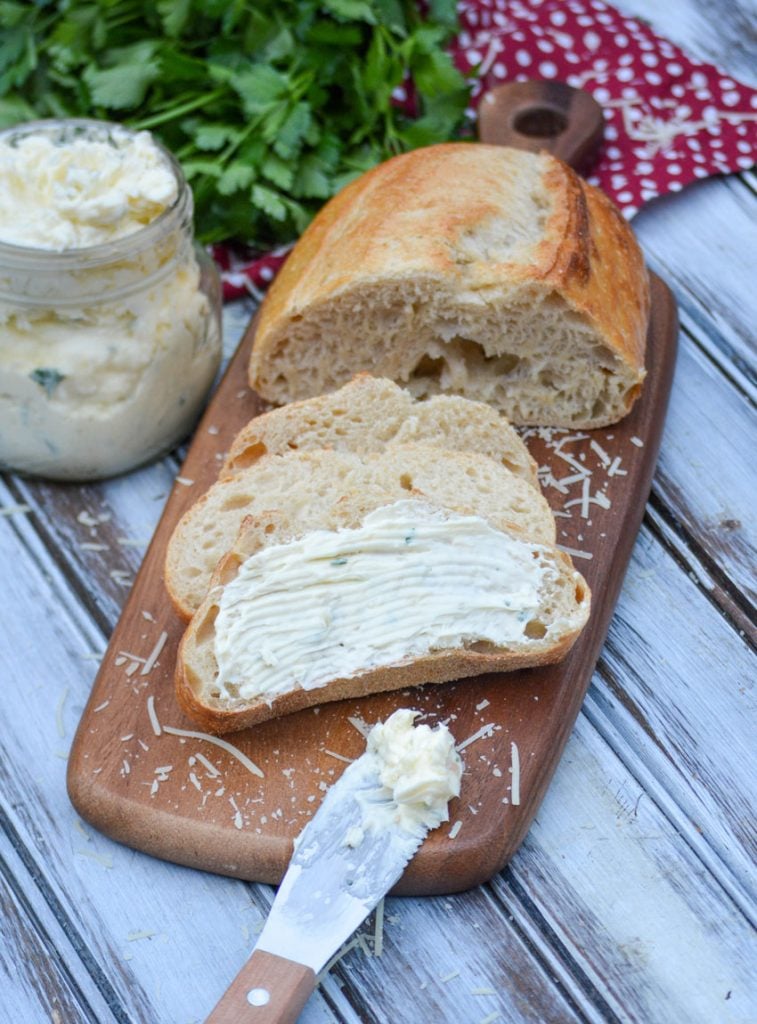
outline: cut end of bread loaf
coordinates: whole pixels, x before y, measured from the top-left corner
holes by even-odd
[[[588,428],[613,423],[629,412],[644,379],[644,352],[649,304],[647,274],[633,233],[610,202],[557,159],[496,147],[447,144],[403,155],[361,177],[327,205],[298,244],[265,300],[250,365],[250,384],[266,398],[279,404],[337,388],[360,369],[393,379],[421,398],[447,393],[489,403],[515,423]]]
[[[443,519],[451,531],[482,530],[487,551],[493,531],[467,512],[439,511],[413,499],[382,508],[360,522],[367,524],[374,518],[381,526],[382,550],[377,556],[380,570],[368,577],[366,600],[353,605],[352,594],[340,598],[351,610],[347,627],[340,615],[339,587],[362,587],[365,581],[342,564],[366,554],[359,545],[351,556],[333,561],[324,585],[322,550],[349,550],[350,526],[337,523],[336,530],[306,535],[305,541],[276,546],[265,553],[265,564],[257,557],[258,539],[253,532],[262,524],[248,520],[234,547],[218,567],[211,590],[186,631],[177,660],[176,685],[180,706],[209,732],[232,731],[321,703],[427,683],[439,683],[488,672],[508,671],[559,661],[567,654],[588,619],[590,600],[588,588],[565,554],[552,547],[503,537],[500,553],[514,550],[522,568],[538,577],[538,605],[518,614],[518,625],[513,627],[516,612],[500,590],[507,592],[510,565],[502,563],[503,577],[493,570],[484,602],[476,606],[476,590],[481,584],[479,568],[470,567],[471,601],[447,608],[460,632],[453,640],[445,613],[423,601],[411,613],[415,592],[412,584],[406,593],[392,585],[398,570],[403,580],[413,579],[413,559],[421,558],[429,538],[423,531]],[[281,600],[276,587],[267,588],[271,556],[279,571],[290,550],[289,559],[303,576],[301,596],[312,586],[328,587],[335,625],[326,627],[328,638],[310,634],[307,598],[301,604],[305,622],[286,619],[284,632],[265,633],[275,619],[272,608]],[[228,625],[235,620],[240,627],[240,606],[224,607],[224,594],[247,584],[257,579],[257,597],[245,607],[241,637],[252,637],[261,650],[250,655],[246,640],[240,649],[247,664],[258,664],[258,677],[271,665],[278,689],[260,694],[254,688],[263,681],[233,676],[235,683],[223,678],[218,665],[228,658]],[[427,555],[433,566],[435,594],[452,580],[453,595],[458,585],[460,532],[453,532],[457,540],[439,560],[439,548]],[[353,672],[300,685],[297,672],[312,672],[308,644],[332,665],[353,657]],[[388,612],[389,633],[401,646],[383,664],[384,642],[373,643]],[[418,524],[419,554],[402,540],[407,518],[422,509]],[[495,644],[486,629],[495,629],[498,615],[509,616],[511,636]],[[274,650],[290,652],[299,642],[306,645],[289,666],[282,670]],[[385,525],[397,514],[402,527],[393,546]],[[419,628],[438,638],[426,648],[416,646]],[[475,607],[486,608],[486,628],[476,619]],[[313,537],[316,545],[311,562],[302,556]],[[278,535],[287,535],[292,526],[284,520]],[[492,619],[491,606],[498,601],[502,610]],[[320,606],[321,591],[316,589],[312,604]],[[218,631],[227,631],[219,649]],[[398,650],[412,651],[405,657],[395,657]],[[434,614],[443,616],[435,628]],[[442,538],[442,552],[450,540]],[[349,512],[343,523],[352,522]]]
[[[253,378],[253,386],[270,401],[285,402],[339,387],[359,367],[371,367],[374,372],[392,377],[419,399],[445,394],[487,403],[519,425],[548,425],[582,429],[608,425],[624,417],[638,396],[644,372],[626,364],[606,344],[586,314],[571,308],[558,292],[525,287],[506,302],[490,302],[484,307],[474,298],[469,304],[444,292],[433,279],[412,284],[396,282],[361,288],[359,296],[346,294],[298,319],[272,338],[268,365]],[[360,327],[346,347],[334,347],[324,359],[324,339],[344,337],[345,325],[359,321]],[[388,323],[387,309],[398,311]]]

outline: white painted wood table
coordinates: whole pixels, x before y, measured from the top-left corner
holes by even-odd
[[[388,899],[382,956],[368,939],[331,969],[305,1010],[303,1022],[426,1024],[621,1022],[708,1024],[757,1022],[754,933],[753,818],[749,808],[753,747],[754,619],[755,463],[754,376],[750,368],[757,296],[757,177],[745,174],[699,184],[648,208],[635,221],[650,264],[676,291],[681,313],[680,353],[662,451],[647,512],[609,635],[582,713],[537,820],[513,863],[486,886],[452,898]],[[29,511],[0,515],[0,572],[3,584],[0,635],[0,902],[0,1023],[186,1024],[203,1020],[248,954],[272,898],[271,888],[185,870],[116,845],[78,822],[65,791],[66,754],[96,667],[180,463],[177,456],[102,486],[59,487],[6,476],[0,484],[0,505],[29,505]],[[747,79],[751,59],[744,32],[751,6],[734,2],[715,16],[706,0],[657,5],[650,0],[628,0],[627,5],[692,51]],[[240,303],[226,310],[227,342],[233,347],[252,308]],[[106,550],[83,549],[93,530]]]

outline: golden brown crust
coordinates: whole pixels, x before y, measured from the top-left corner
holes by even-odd
[[[177,700],[183,711],[209,733],[220,734],[238,731],[309,707],[344,699],[350,699],[412,686],[443,683],[485,674],[511,671],[559,662],[567,655],[578,636],[578,632],[565,636],[556,644],[539,654],[535,652],[488,654],[471,651],[438,652],[416,660],[412,663],[373,670],[360,676],[331,681],[327,686],[311,690],[300,689],[278,697],[269,705],[263,702],[234,709],[209,706],[198,698],[185,667],[182,642],[177,660],[175,681]]]
[[[553,203],[540,240],[532,246],[526,259],[459,264],[456,258],[461,238],[492,218],[508,218],[508,192],[501,183],[514,173],[510,165],[526,155],[505,147],[460,143],[431,146],[395,157],[352,182],[323,208],[295,247],[263,303],[250,364],[250,386],[260,389],[286,324],[352,287],[368,286],[383,279],[422,277],[454,287],[464,279],[464,287],[474,290],[506,284],[531,286],[540,294],[556,291],[573,310],[588,316],[607,346],[642,384],[644,373],[644,351],[649,310],[649,283],[641,251],[630,227],[606,196],[580,179],[565,163],[547,154],[529,155],[536,183],[544,183]]]

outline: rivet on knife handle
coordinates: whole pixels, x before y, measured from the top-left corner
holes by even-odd
[[[261,950],[255,950],[208,1018],[205,1024],[293,1024],[297,1020],[316,984],[316,976],[312,969],[296,962]]]
[[[549,81],[530,81],[504,84],[488,92],[483,96],[478,108],[480,141],[487,144],[506,145],[534,152],[545,150],[562,159],[576,169],[586,170],[593,160],[602,141],[604,128],[604,120],[601,107],[590,94],[561,82]]]

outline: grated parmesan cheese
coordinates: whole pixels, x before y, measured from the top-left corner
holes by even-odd
[[[201,753],[197,752],[194,756],[206,769],[212,779],[219,777],[221,773],[219,769],[214,765]]]
[[[581,558],[590,560],[594,557],[592,553],[569,547],[565,545],[557,544],[558,549],[576,558]]]
[[[192,479],[180,476],[177,476],[175,479],[178,484],[189,487],[189,486],[193,486],[195,481]]]
[[[113,868],[113,863],[111,855],[98,853],[94,850],[80,849],[76,851],[78,856],[84,857],[93,860],[102,865],[105,869],[109,870]]]
[[[374,932],[374,957],[381,957],[383,953],[383,939],[384,917],[384,900],[383,896],[376,907],[375,913]]]
[[[156,931],[144,929],[131,932],[127,934],[126,938],[128,942],[138,941],[151,938],[156,935]]]
[[[452,980],[460,976],[460,970],[455,970],[444,976],[439,976],[439,981],[443,984],[445,984]]]
[[[490,701],[488,699],[484,699],[476,705],[476,711],[481,711],[490,705]]]
[[[16,514],[26,514],[32,511],[31,507],[27,504],[17,504],[0,507],[0,517],[9,517]]]
[[[217,746],[224,750],[239,761],[252,774],[264,779],[264,774],[259,767],[238,748],[225,740],[209,734],[190,730],[184,730],[169,726],[163,726],[162,731],[171,735],[205,741]]]
[[[461,829],[463,824],[461,820],[457,820],[452,827],[449,833],[449,839],[454,840],[459,833]]]
[[[495,727],[495,723],[487,723],[466,739],[456,746],[456,750],[460,752],[481,738],[490,736]]]
[[[516,743],[511,742],[511,773],[512,777],[511,782],[511,801],[513,805],[520,805],[520,764],[519,751]]]
[[[351,759],[347,757],[337,753],[326,748],[322,748],[322,752],[345,763],[353,763],[354,759]]]
[[[631,436],[630,441],[635,447],[641,448],[644,446],[644,442],[640,438],[636,436]]]
[[[162,651],[168,638],[167,632],[163,631],[150,654],[146,660],[141,670],[141,675],[148,675],[154,666]]]
[[[57,731],[60,738],[64,738],[66,734],[64,719],[64,707],[70,689],[66,686],[61,693],[56,707],[55,718]]]
[[[162,729],[157,717],[154,704],[154,696],[150,695],[147,699],[147,710],[149,719],[155,736],[160,737],[162,733]]]

